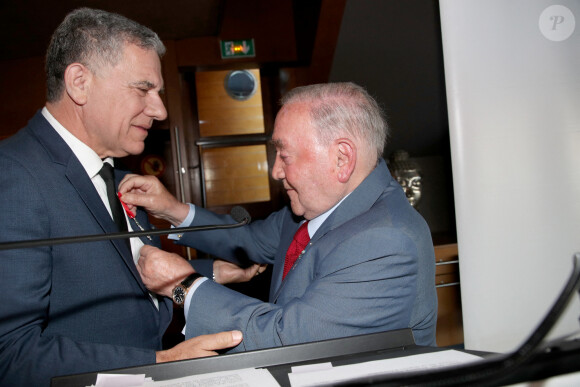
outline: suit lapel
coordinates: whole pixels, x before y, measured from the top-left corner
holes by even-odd
[[[269,298],[272,302],[276,302],[284,283],[282,280],[283,271],[286,253],[292,241],[294,235],[299,227],[300,223],[293,222],[289,225],[284,226],[282,233],[283,237],[275,259],[275,263],[273,269],[270,290],[270,294]]]
[[[64,173],[66,177],[78,194],[80,198],[101,228],[104,233],[112,233],[117,231],[115,224],[85,170],[66,143],[39,112],[32,119],[29,125],[34,135],[47,151],[54,163],[62,165],[64,169]],[[145,292],[147,291],[134,264],[131,251],[121,239],[116,239],[110,241],[116,249],[132,274]]]
[[[153,228],[149,221],[147,213],[144,211],[135,209],[133,211],[135,215],[135,219],[128,217],[129,222],[133,231],[142,231],[138,226],[137,222],[145,227],[148,227],[145,225],[149,225]],[[147,245],[152,245],[156,247],[160,247],[161,243],[161,239],[157,236],[151,236],[151,240],[146,236],[139,236],[140,240]],[[118,186],[125,175],[131,172],[119,170],[115,170],[121,172],[116,174],[116,185]]]
[[[111,233],[118,232],[115,224],[97,192],[92,182],[81,165],[75,158],[71,158],[71,163],[69,163],[66,173],[66,177],[82,199],[86,206],[105,233]],[[120,239],[110,240],[124,257],[129,251],[125,243]]]
[[[144,244],[159,247],[161,243],[159,236],[151,236],[151,239],[148,238],[148,236],[140,236],[139,238]],[[141,210],[136,214],[136,218],[140,218],[138,220],[139,224],[144,225],[149,225],[146,213],[143,212],[140,217]],[[133,231],[136,232],[136,231],[140,232],[142,231],[137,224],[136,220],[129,217],[129,222]],[[144,230],[147,231],[147,229]]]

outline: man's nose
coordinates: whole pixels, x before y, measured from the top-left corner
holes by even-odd
[[[152,94],[148,100],[147,105],[144,113],[156,120],[161,121],[165,120],[167,117],[167,111],[159,94]]]
[[[280,164],[281,164],[281,161],[280,161],[278,156],[277,155],[271,172],[273,179],[277,180],[281,180],[285,177],[283,169]]]

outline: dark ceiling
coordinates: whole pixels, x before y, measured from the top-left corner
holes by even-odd
[[[208,36],[216,36],[219,30],[224,0],[60,0],[56,1],[36,0],[3,0],[0,4],[0,11],[3,21],[0,25],[0,33],[3,38],[0,44],[0,60],[13,59],[37,56],[43,56],[53,31],[62,20],[67,13],[76,8],[83,6],[102,9],[122,14],[151,28],[163,39],[177,39]]]

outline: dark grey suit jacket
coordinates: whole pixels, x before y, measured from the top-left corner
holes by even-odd
[[[282,282],[282,274],[285,254],[299,223],[287,208],[240,228],[185,234],[180,242],[225,259],[234,260],[245,257],[255,262],[273,264],[273,275],[268,303],[247,297],[210,281],[204,282],[194,293],[188,315],[186,337],[238,328],[244,335],[243,342],[235,350],[251,350],[412,327],[416,343],[422,345],[435,345],[437,302],[435,286],[435,260],[430,231],[425,221],[409,204],[402,189],[391,176],[383,159],[373,172],[336,209],[316,232],[304,254]],[[197,207],[193,225],[232,223],[231,217],[218,215]]]
[[[173,305],[167,300],[161,300],[159,312],[155,307],[135,267],[131,253],[122,240],[115,240],[0,251],[0,290],[3,300],[0,310],[0,386],[48,386],[52,376],[155,363],[155,350],[161,349],[162,337],[171,319]],[[116,227],[85,170],[67,145],[39,112],[32,119],[26,127],[0,144],[0,209],[1,222],[0,242],[116,232]],[[146,213],[138,212],[139,223],[148,224]]]

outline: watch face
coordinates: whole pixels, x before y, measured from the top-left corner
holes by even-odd
[[[177,286],[173,291],[173,300],[176,304],[180,305],[184,303],[185,299],[185,295],[186,293],[184,288],[180,286]]]

